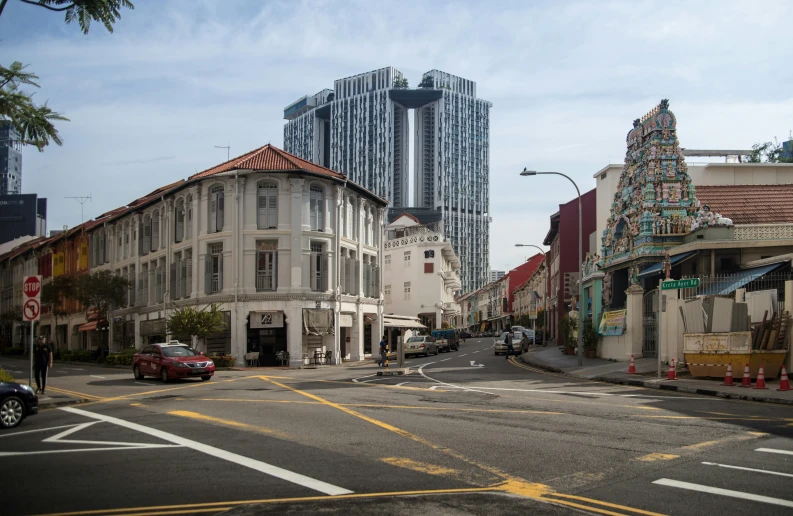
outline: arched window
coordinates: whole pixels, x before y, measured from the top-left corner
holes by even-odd
[[[151,224],[151,250],[152,252],[156,251],[159,247],[160,241],[160,218],[159,211],[155,210],[152,215]]]
[[[224,189],[222,185],[217,185],[210,188],[208,203],[208,222],[207,233],[213,233],[222,231],[224,223]]]
[[[347,204],[347,229],[346,236],[351,239],[355,239],[355,235],[354,231],[355,227],[354,214],[354,209],[352,197],[348,197]]]
[[[185,215],[185,222],[184,239],[187,240],[191,239],[192,235],[193,217],[193,201],[192,196],[188,196],[186,200]]]
[[[278,191],[277,186],[274,182],[268,181],[260,181],[257,186],[257,225],[258,229],[277,229],[278,222],[277,218],[277,197]]]
[[[175,229],[174,234],[176,243],[182,242],[184,238],[185,220],[185,203],[183,197],[177,200],[175,207]]]
[[[145,215],[143,222],[143,233],[141,243],[141,247],[142,255],[145,255],[149,253],[152,245],[151,240],[151,231],[152,227],[151,222],[151,216]]]
[[[311,229],[315,231],[323,231],[324,225],[324,189],[318,185],[312,184],[310,187],[310,217]]]

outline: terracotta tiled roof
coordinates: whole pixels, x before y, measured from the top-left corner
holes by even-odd
[[[696,186],[697,198],[703,206],[708,205],[711,210],[731,219],[736,224],[760,224],[793,223],[793,184],[781,185],[733,185],[711,186]]]
[[[199,179],[230,171],[239,170],[294,171],[307,171],[340,179],[345,179],[344,175],[340,173],[313,163],[293,155],[274,146],[268,144],[259,148],[204,171],[192,175],[189,179]]]
[[[420,220],[414,216],[410,214],[405,212],[394,218],[394,220],[396,220],[402,217],[406,217],[414,221],[419,224],[421,224]]]

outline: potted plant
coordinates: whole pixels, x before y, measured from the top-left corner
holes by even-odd
[[[582,338],[585,356],[588,358],[597,358],[597,348],[599,343],[600,337],[598,330],[594,325],[591,318],[586,318],[584,321]]]
[[[576,338],[577,320],[576,320],[568,315],[559,320],[559,335],[564,339],[564,354],[569,355],[575,354],[576,350]]]

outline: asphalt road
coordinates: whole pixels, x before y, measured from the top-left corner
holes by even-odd
[[[397,377],[377,376],[377,366],[319,368],[315,370],[262,369],[218,373],[212,382],[184,381],[164,385],[156,380],[135,382],[128,371],[96,368],[52,378],[51,387],[92,400],[75,406],[43,411],[14,430],[0,433],[0,451],[4,472],[2,514],[104,513],[115,510],[124,515],[159,514],[211,514],[229,510],[234,514],[428,514],[571,514],[582,511],[594,514],[790,514],[793,507],[793,408],[582,381],[534,370],[517,361],[493,354],[492,339],[470,340],[458,352],[409,359],[410,374]]]

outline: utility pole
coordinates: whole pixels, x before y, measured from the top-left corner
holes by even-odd
[[[92,198],[90,192],[88,196],[68,196],[63,198],[73,199],[77,200],[80,204],[81,206],[81,223],[84,222],[84,206],[85,202],[90,201],[91,201]]]

